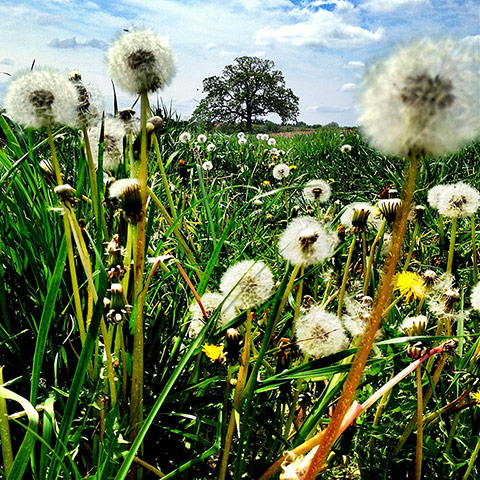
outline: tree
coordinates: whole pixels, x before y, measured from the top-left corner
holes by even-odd
[[[298,105],[299,99],[290,88],[285,88],[285,80],[282,72],[274,69],[275,65],[273,61],[256,57],[243,56],[235,59],[236,64],[228,65],[223,69],[222,75],[205,78],[203,82],[203,92],[208,95],[201,100],[192,116],[211,122],[221,121],[235,123],[244,121],[249,132],[252,128],[252,122],[270,113],[277,113],[281,118],[282,122],[295,121],[299,113]]]

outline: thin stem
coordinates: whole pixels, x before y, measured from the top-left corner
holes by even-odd
[[[338,302],[338,307],[337,314],[339,319],[341,319],[342,315],[343,301],[346,289],[348,278],[349,271],[351,263],[357,236],[358,235],[354,233],[352,236],[352,240],[349,249],[343,277],[342,284],[340,290]]]
[[[14,459],[13,451],[11,441],[8,413],[5,398],[0,397],[0,434],[2,453],[3,460],[6,477],[8,477],[10,471],[12,467]],[[4,382],[3,377],[3,366],[0,366],[0,385],[3,385]]]
[[[108,334],[104,319],[102,317],[100,324],[102,335],[103,336],[106,361],[107,374],[109,386],[109,393],[110,393],[112,408],[116,405],[117,400],[117,396],[115,378],[115,373],[113,367],[113,360],[111,350],[111,345],[110,338]]]
[[[471,224],[472,246],[472,251],[473,273],[473,283],[476,284],[478,283],[478,256],[477,252],[476,233],[476,228],[475,224],[474,215],[472,215],[471,218]]]
[[[455,242],[457,226],[457,217],[453,217],[452,220],[451,234],[450,241],[448,256],[447,267],[446,271],[447,275],[452,273],[452,269],[453,261],[455,246]]]
[[[384,219],[371,246],[370,254],[368,258],[368,262],[364,280],[363,294],[367,296],[369,286],[372,268],[375,255],[374,256],[376,246],[377,246],[383,236],[385,229],[386,223],[386,219]]]
[[[393,286],[393,281],[401,251],[403,240],[407,226],[409,212],[413,197],[418,163],[418,157],[414,154],[410,158],[403,203],[398,220],[394,224],[392,244],[383,271],[383,275],[376,293],[369,323],[364,333],[361,345],[357,352],[351,369],[343,387],[343,391],[333,415],[305,476],[304,480],[314,480],[317,474],[324,464],[333,444],[337,437],[344,418],[352,404],[355,393],[369,355],[385,308],[391,297]]]
[[[59,186],[63,185],[63,181],[60,169],[53,138],[51,127],[48,126],[47,129],[48,140],[52,155],[52,159],[57,183]]]
[[[480,452],[480,437],[479,435],[474,451],[470,460],[466,471],[464,475],[462,480],[467,480],[476,462],[477,457],[479,452]]]
[[[421,366],[416,371],[417,400],[417,416],[418,420],[417,425],[416,456],[415,465],[415,480],[420,480],[421,478],[422,461],[423,445],[423,400],[422,383],[422,379]]]
[[[421,224],[417,221],[415,224],[414,230],[412,236],[408,253],[402,272],[406,272],[409,266],[415,246],[416,238],[417,238],[420,225]]]

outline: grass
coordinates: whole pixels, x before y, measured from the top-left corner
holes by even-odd
[[[222,478],[258,478],[283,455],[318,434],[328,423],[358,345],[354,339],[346,349],[324,358],[306,358],[293,335],[294,318],[310,297],[331,312],[344,311],[335,295],[345,277],[347,298],[353,299],[363,288],[361,237],[352,246],[349,273],[344,272],[352,240],[351,233],[339,231],[340,241],[334,255],[323,264],[296,271],[282,259],[276,247],[279,237],[292,217],[310,214],[335,231],[344,208],[355,200],[375,203],[387,188],[402,189],[403,159],[387,157],[369,147],[356,130],[324,127],[309,135],[276,138],[279,153],[272,153],[266,142],[247,134],[247,145],[239,145],[236,136],[211,131],[207,142],[215,143],[215,151],[178,141],[181,131],[195,127],[180,125],[163,106],[165,121],[148,153],[148,184],[152,193],[144,217],[146,256],[172,255],[175,260],[147,264],[135,289],[133,272],[123,286],[127,307],[122,322],[102,325],[108,311],[102,300],[110,297],[109,263],[104,249],[115,233],[135,260],[135,229],[111,202],[101,202],[109,235],[106,239],[90,200],[92,191],[82,140],[77,131],[63,128],[52,133],[65,183],[75,188],[71,222],[78,222],[92,271],[91,278],[80,258],[81,241],[74,242],[72,261],[79,288],[72,287],[65,232],[53,176],[41,168],[41,161],[52,158],[45,131],[26,131],[0,115],[0,126],[8,141],[0,153],[0,252],[0,352],[4,365],[0,396],[5,398],[10,430],[2,440],[4,462],[1,473],[9,478],[58,479],[104,479],[145,478],[218,479],[231,414],[234,420],[228,459]],[[472,479],[480,474],[471,457],[478,449],[479,412],[467,393],[476,391],[478,313],[471,311],[469,296],[473,282],[471,225],[469,219],[458,219],[452,271],[461,296],[448,320],[451,332],[437,328],[441,316],[429,310],[429,302],[406,302],[395,293],[394,302],[382,320],[383,338],[376,340],[354,398],[361,404],[412,361],[406,350],[420,338],[410,338],[398,328],[404,318],[420,313],[429,315],[428,331],[421,339],[428,349],[452,336],[461,341],[456,355],[442,355],[422,369],[423,377],[410,375],[356,421],[335,443],[323,478],[404,478],[415,471],[416,435],[401,436],[419,407],[417,389],[423,386],[423,431],[422,472],[423,478],[462,478],[468,472]],[[240,313],[226,325],[218,328],[220,312],[211,313],[197,338],[189,338],[190,304],[206,292],[218,290],[223,272],[230,266],[245,259],[263,260],[272,270],[276,284],[275,293],[251,313],[251,334],[242,366],[237,358],[213,362],[202,353],[204,343],[223,345],[227,328],[237,327],[244,342],[246,312]],[[441,239],[437,212],[428,207],[416,235],[414,222],[409,223],[398,268],[400,272],[411,249],[409,270],[421,273],[430,268],[441,274],[447,269],[450,221],[444,221],[445,240]],[[480,146],[477,142],[450,156],[425,160],[419,170],[414,202],[425,205],[429,187],[462,180],[479,189],[478,165]],[[143,380],[134,413],[129,412],[132,400],[132,367],[139,359],[134,325],[142,304],[133,293],[144,295],[142,363]],[[330,180],[333,194],[329,202],[318,207],[303,200],[302,186],[315,177]],[[374,296],[383,262],[381,243],[376,251],[368,294]],[[292,167],[284,185],[272,177],[272,166],[280,161]],[[80,339],[77,300],[88,327],[85,339]],[[248,364],[248,375],[238,388],[230,382]],[[118,179],[132,175],[128,162],[114,175]],[[368,253],[377,232],[368,230],[365,239]],[[113,353],[112,365],[107,365],[105,351],[107,344]],[[210,159],[214,168],[207,172],[200,165]],[[340,152],[344,143],[352,146],[350,152]],[[393,455],[400,438],[406,442]],[[97,184],[102,199],[103,182]]]

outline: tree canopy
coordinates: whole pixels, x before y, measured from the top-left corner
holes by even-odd
[[[283,73],[276,69],[273,61],[256,57],[243,56],[235,59],[235,63],[224,68],[221,76],[213,76],[203,79],[203,92],[207,94],[201,101],[193,113],[193,116],[209,122],[225,122],[232,123],[245,122],[247,130],[251,130],[253,121],[260,119],[269,113],[277,113],[283,122],[295,121],[299,112],[298,105],[299,99],[290,88],[286,88]]]

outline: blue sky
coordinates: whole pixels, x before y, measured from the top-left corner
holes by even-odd
[[[300,121],[325,124],[332,121],[347,125],[356,124],[356,98],[366,67],[398,46],[424,36],[461,38],[470,37],[480,47],[480,6],[478,0],[321,0],[313,1],[289,0],[122,0],[111,2],[104,0],[3,0],[0,6],[0,71],[12,74],[21,69],[29,67],[34,59],[37,65],[50,66],[66,71],[79,68],[84,79],[98,86],[105,98],[106,109],[111,111],[112,99],[111,87],[105,63],[105,52],[112,40],[124,29],[136,25],[152,28],[160,35],[168,37],[177,59],[177,73],[170,86],[160,93],[164,103],[171,104],[184,118],[188,117],[202,97],[202,81],[205,77],[220,74],[224,66],[233,62],[236,56],[253,55],[271,59],[284,74],[288,85],[300,98]],[[118,91],[121,108],[129,107],[134,102],[130,95]],[[0,105],[8,83],[9,76],[0,73]]]

